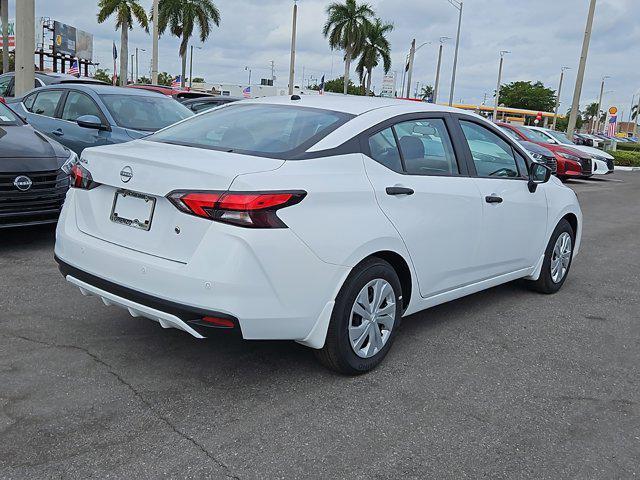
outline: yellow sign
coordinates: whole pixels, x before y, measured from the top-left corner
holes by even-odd
[[[62,37],[61,35],[57,35],[55,41],[57,46],[61,46],[62,44]]]
[[[610,106],[609,113],[611,115],[616,115],[618,111],[617,107],[613,106],[611,108]]]

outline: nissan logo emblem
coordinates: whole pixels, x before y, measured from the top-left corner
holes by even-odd
[[[129,182],[133,176],[133,172],[131,167],[130,166],[126,166],[121,170],[120,174],[121,182],[125,183]]]
[[[13,183],[16,188],[21,191],[25,191],[29,190],[32,186],[33,184],[32,180],[29,177],[22,175],[15,178]]]

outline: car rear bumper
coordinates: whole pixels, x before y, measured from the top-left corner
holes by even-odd
[[[137,315],[154,319],[166,327],[177,327],[195,336],[191,329],[204,338],[211,329],[200,324],[201,318],[211,316],[231,319],[244,339],[279,339],[306,342],[328,304],[332,303],[350,268],[323,262],[289,229],[278,229],[271,232],[214,224],[188,262],[183,263],[146,254],[113,244],[84,233],[77,228],[73,200],[64,206],[57,228],[55,254],[63,274],[71,283],[112,303],[125,307]],[[124,236],[128,227],[122,227]],[[270,241],[263,240],[267,234]]]

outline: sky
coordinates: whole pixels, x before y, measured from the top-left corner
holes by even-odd
[[[464,0],[462,29],[455,96],[455,102],[481,103],[486,92],[490,105],[496,85],[500,50],[512,51],[505,58],[503,84],[520,80],[542,81],[547,86],[557,90],[561,67],[567,65],[560,109],[564,113],[570,106],[584,33],[589,0]],[[292,0],[214,0],[221,13],[221,23],[203,45],[195,37],[192,44],[203,48],[194,54],[194,75],[215,83],[247,83],[248,67],[252,69],[252,83],[271,76],[270,60],[275,62],[276,84],[287,85],[288,77],[292,6]],[[607,74],[603,106],[615,105],[628,116],[633,95],[640,91],[640,0],[598,0],[581,101],[582,105],[598,100],[601,78]],[[391,39],[393,70],[397,71],[399,90],[402,77],[403,64],[413,38],[420,44],[431,41],[416,53],[413,82],[434,85],[439,37],[455,37],[458,11],[446,0],[368,0],[380,19],[394,24]],[[328,79],[341,75],[344,69],[341,51],[332,52],[321,32],[329,0],[299,0],[296,69],[296,84],[301,83],[303,72],[307,80],[324,76]],[[98,25],[96,18],[98,0],[36,0],[36,16],[58,20],[94,34],[94,60],[112,69],[111,49],[112,41],[119,43],[119,33],[115,31],[113,19]],[[166,34],[160,39],[159,70],[179,74],[178,40]],[[130,34],[129,48],[147,49],[140,53],[140,74],[149,72],[151,37],[137,25]],[[440,86],[440,101],[448,100],[455,41],[445,43]],[[379,91],[384,73],[379,69],[374,71],[373,86]],[[152,0],[138,0],[148,11],[151,7]],[[15,0],[10,0],[10,13],[15,11]]]

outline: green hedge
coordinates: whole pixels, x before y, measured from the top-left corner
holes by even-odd
[[[629,166],[640,167],[640,151],[624,151],[618,150],[614,152],[609,152],[614,156],[615,160],[615,165],[622,166]]]
[[[640,143],[626,143],[618,142],[617,145],[617,150],[628,151],[633,151],[640,152]]]

